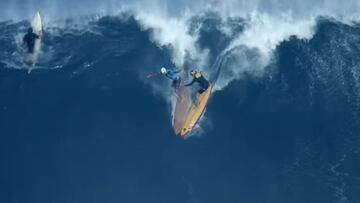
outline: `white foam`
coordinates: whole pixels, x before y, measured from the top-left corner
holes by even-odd
[[[270,62],[273,56],[273,52],[280,43],[287,40],[292,36],[304,39],[309,39],[313,36],[315,23],[315,18],[304,20],[295,20],[290,16],[276,17],[266,14],[261,14],[254,12],[246,18],[248,23],[243,33],[231,42],[229,46],[223,51],[223,54],[219,56],[223,62],[222,72],[227,72],[231,74],[222,74],[219,78],[218,82],[215,87],[215,90],[220,90],[227,86],[233,79],[237,79],[244,73],[250,73],[258,76],[262,74],[264,69]]]
[[[249,48],[254,48],[258,49],[261,54],[264,58],[264,63],[268,63],[270,59],[272,51],[283,41],[287,40],[291,36],[296,36],[299,38],[311,38],[313,34],[313,29],[312,29],[315,24],[315,19],[303,20],[293,20],[291,16],[281,18],[277,17],[270,16],[267,14],[261,14],[254,12],[249,19],[249,23],[242,35],[233,41],[232,43],[225,51],[232,49],[237,46],[243,45]]]
[[[152,40],[161,46],[168,46],[172,50],[173,58],[173,63],[179,67],[183,65],[187,56],[196,56],[199,51],[197,49],[195,44],[197,39],[196,36],[188,35],[188,26],[187,22],[188,18],[186,15],[180,18],[169,18],[166,13],[152,13],[140,12],[136,14],[136,18],[141,24],[144,30],[151,29],[152,35]]]

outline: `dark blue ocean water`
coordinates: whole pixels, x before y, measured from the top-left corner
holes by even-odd
[[[93,203],[132,202],[167,203],[171,202],[208,203],[232,203],[245,202],[249,203],[284,202],[303,203],[360,202],[360,27],[355,24],[350,26],[328,19],[318,19],[315,34],[310,40],[299,39],[295,36],[283,42],[276,48],[273,59],[262,77],[245,74],[220,91],[214,92],[205,114],[206,120],[201,123],[203,133],[185,140],[173,135],[171,123],[171,109],[168,102],[154,92],[151,83],[164,86],[169,85],[168,81],[158,78],[153,81],[145,81],[145,74],[156,70],[161,66],[173,66],[168,48],[158,46],[152,42],[150,32],[143,30],[132,16],[124,19],[108,17],[89,23],[88,28],[49,28],[44,31],[43,46],[44,55],[39,60],[39,68],[29,74],[21,68],[21,59],[15,39],[25,31],[28,22],[0,22],[0,139],[0,202],[9,203]],[[215,63],[217,57],[230,42],[232,36],[223,35],[218,28],[219,18],[193,18],[193,24],[203,24],[197,46],[209,50],[210,64]],[[239,19],[232,19],[236,33],[242,33],[243,22]],[[225,64],[208,74],[214,81]]]

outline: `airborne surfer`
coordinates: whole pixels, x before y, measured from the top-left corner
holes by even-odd
[[[23,38],[23,42],[25,46],[26,45],[28,53],[34,53],[35,41],[36,39],[40,39],[41,36],[36,34],[33,32],[33,28],[29,27],[31,28],[28,28],[28,31]]]
[[[190,73],[193,78],[193,80],[189,83],[184,86],[190,86],[194,83],[196,82],[199,83],[200,89],[198,91],[199,94],[201,94],[207,90],[210,85],[210,84],[201,73],[200,71],[191,70],[191,72]]]
[[[177,74],[182,71],[178,69],[176,70],[167,69],[163,67],[162,67],[160,71],[161,74],[165,76],[171,80],[172,80],[172,87],[176,90],[178,90],[180,86],[181,81],[181,77]]]

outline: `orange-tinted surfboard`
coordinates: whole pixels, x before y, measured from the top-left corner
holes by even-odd
[[[210,85],[206,91],[201,94],[197,94],[197,98],[195,104],[193,105],[188,113],[184,123],[179,134],[180,136],[184,137],[193,130],[193,129],[197,123],[200,119],[202,115],[205,110],[209,99],[211,94],[212,89],[212,85]]]
[[[173,118],[173,128],[176,135],[179,135],[186,119],[189,111],[191,107],[191,102],[189,98],[189,92],[187,88],[183,86],[180,86],[176,92],[177,96],[178,96],[175,108],[175,110]]]

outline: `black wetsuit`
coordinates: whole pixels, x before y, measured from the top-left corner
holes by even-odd
[[[210,85],[210,83],[201,75],[203,74],[197,73],[194,77],[192,81],[193,82],[189,82],[191,83],[184,85],[186,86],[190,86],[194,83],[196,82],[199,83],[200,88],[198,92],[201,94],[202,93],[207,90]]]
[[[26,43],[27,48],[29,53],[33,53],[34,52],[35,40],[41,38],[36,34],[31,32],[30,34],[29,32],[24,36],[23,41],[25,45]]]

